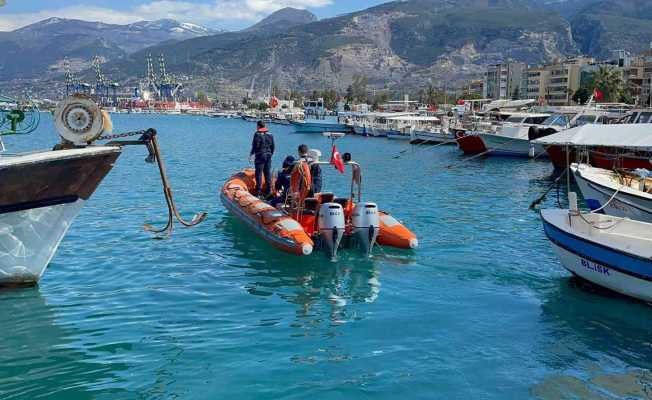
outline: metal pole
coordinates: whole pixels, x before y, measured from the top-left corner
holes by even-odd
[[[569,145],[566,145],[566,153],[567,171],[566,175],[567,179],[567,193],[569,196],[570,192],[570,172],[571,172],[570,168],[570,164]]]

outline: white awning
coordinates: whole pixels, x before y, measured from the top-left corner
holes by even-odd
[[[537,139],[533,142],[545,145],[559,145],[582,146],[624,147],[644,149],[652,149],[652,124],[614,124],[610,125],[592,124],[588,124],[582,126],[566,130],[552,135]]]
[[[426,122],[435,122],[439,121],[439,118],[435,117],[419,116],[396,116],[394,117],[390,117],[386,119],[391,120],[412,121],[419,122],[421,121]]]
[[[516,108],[522,108],[533,105],[537,104],[537,100],[496,100],[484,105],[482,109],[487,111],[492,110],[507,108],[515,109]]]

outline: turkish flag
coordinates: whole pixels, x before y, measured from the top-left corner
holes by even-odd
[[[334,165],[337,170],[341,173],[344,174],[345,170],[345,166],[342,158],[341,155],[337,149],[334,145],[332,149],[332,154],[331,158],[330,163]]]
[[[279,103],[278,99],[274,96],[272,96],[270,100],[269,105],[272,108],[276,108],[279,104]]]
[[[603,92],[596,88],[595,87],[593,94],[594,98],[596,101],[600,101],[604,100],[604,96]]]

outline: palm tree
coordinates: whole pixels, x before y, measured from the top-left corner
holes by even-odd
[[[605,101],[612,102],[620,101],[619,100],[625,88],[625,84],[621,72],[605,66],[600,66],[598,71],[594,75],[594,82],[595,88],[601,91],[604,95]]]

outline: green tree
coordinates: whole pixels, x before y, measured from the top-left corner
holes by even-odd
[[[355,101],[354,90],[352,85],[349,85],[346,90],[345,97],[345,101],[346,99],[347,103],[354,103]]]
[[[196,97],[197,101],[202,105],[207,106],[212,104],[210,100],[206,94],[204,92],[200,91],[198,93],[197,91]]]
[[[326,90],[322,92],[321,96],[324,100],[324,104],[328,109],[333,110],[336,108],[338,100],[339,97],[337,92],[335,90],[331,89],[330,90]]]
[[[380,105],[385,104],[389,101],[390,97],[390,95],[387,91],[383,91],[381,92],[377,92],[373,98],[371,104],[372,102],[372,108],[377,109]]]
[[[438,93],[437,91],[432,84],[429,84],[426,90],[426,103],[430,104],[431,105],[435,105],[440,103],[439,98],[441,97]]]
[[[590,90],[586,87],[582,86],[573,94],[572,99],[576,104],[585,104],[589,99],[591,95],[591,94]]]
[[[346,92],[347,101],[351,102],[366,103],[369,101],[368,91],[367,88],[368,84],[368,80],[365,76],[361,75],[354,75],[352,84],[347,88],[347,94]]]
[[[619,101],[625,89],[625,84],[621,73],[615,69],[604,66],[600,66],[594,77],[594,87],[601,91],[604,96],[604,101],[609,102],[614,102]]]

